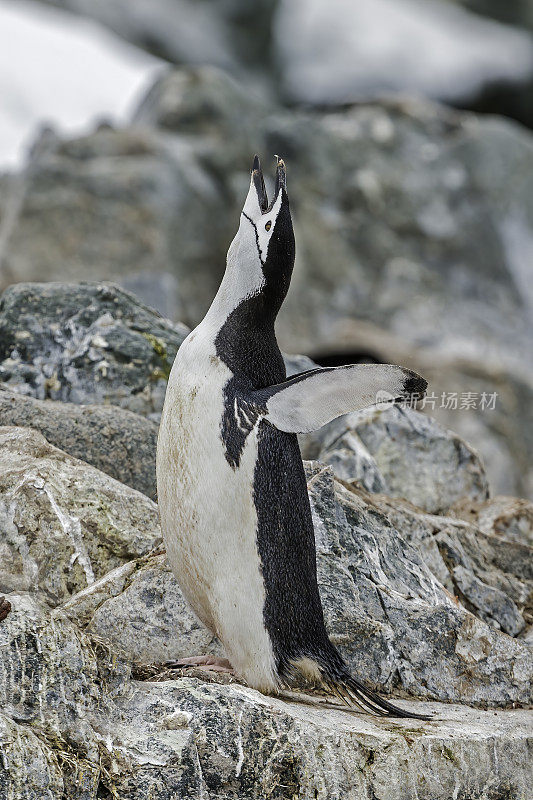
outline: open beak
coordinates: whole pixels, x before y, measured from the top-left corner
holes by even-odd
[[[270,210],[278,195],[282,187],[286,189],[286,168],[283,160],[276,155],[277,163],[276,169],[275,190],[272,202],[269,206],[267,193],[259,157],[255,154],[252,167],[252,176],[257,195],[260,208],[263,214]]]

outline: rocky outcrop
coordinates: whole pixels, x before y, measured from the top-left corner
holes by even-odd
[[[147,553],[161,542],[157,507],[149,498],[50,445],[41,434],[28,428],[0,427],[0,592],[20,590],[38,593],[51,605],[55,605],[133,557]]]
[[[533,654],[527,644],[511,637],[523,631],[529,618],[533,581],[524,562],[533,555],[531,549],[506,555],[492,540],[469,525],[433,515],[427,515],[412,506],[336,483],[331,470],[315,463],[308,464],[308,485],[314,517],[320,589],[328,630],[355,673],[377,685],[429,699],[496,705],[532,702]],[[160,662],[202,652],[222,653],[220,646],[189,610],[162,555],[151,555],[118,568],[67,601],[61,609],[84,629],[139,663]]]
[[[158,416],[162,406],[168,375],[176,353],[188,330],[183,326],[175,326],[141,303],[131,295],[115,286],[100,283],[52,284],[18,284],[5,292],[0,303],[0,379],[6,388],[41,399],[61,400],[76,403],[111,403],[141,414]]]
[[[153,484],[154,422],[126,409],[143,393],[142,414],[155,417],[165,383],[161,354],[176,350],[187,329],[172,325],[112,285],[22,286],[6,292],[0,312],[1,373],[10,389],[0,389],[0,421],[24,422],[25,427],[0,427],[0,593],[0,746],[0,790],[13,799],[23,792],[29,800],[94,800],[112,797],[179,799],[191,797],[309,799],[379,797],[385,800],[448,800],[451,795],[490,800],[486,786],[515,800],[526,800],[530,771],[527,751],[532,711],[512,709],[532,704],[533,652],[531,645],[533,583],[529,504],[509,498],[487,499],[488,485],[479,457],[458,437],[412,409],[381,409],[345,418],[304,442],[333,466],[308,462],[308,484],[316,535],[318,576],[328,631],[355,674],[413,710],[435,713],[430,723],[379,720],[342,709],[317,692],[268,698],[230,679],[208,682],[206,673],[168,668],[165,663],[186,655],[223,652],[221,645],[192,613],[170,571],[161,544],[156,505],[146,496],[106,473]],[[287,356],[289,373],[313,367],[309,358]],[[102,384],[96,380],[103,357],[108,361]],[[69,455],[45,439],[42,434],[71,451]],[[126,445],[131,425],[131,464]]]
[[[531,775],[528,752],[531,711],[475,711],[463,706],[409,703],[410,708],[435,714],[431,723],[379,720],[332,706],[319,697],[269,698],[238,684],[222,685],[187,677],[159,682],[133,681],[124,662],[74,626],[59,610],[51,614],[26,595],[11,595],[14,612],[0,627],[0,693],[3,709],[0,719],[0,785],[8,798],[23,793],[28,800],[57,799],[91,800],[108,795],[140,800],[152,795],[165,800],[207,796],[224,800],[269,797],[288,800],[296,795],[304,800],[349,800],[372,795],[388,800],[404,797],[410,800],[447,800],[454,793],[478,800],[489,800],[487,789],[517,800],[526,800]]]
[[[33,428],[41,433],[50,443],[77,459],[81,459],[123,483],[147,495],[152,499],[156,500],[155,455],[158,428],[155,422],[114,405],[79,405],[57,401],[39,400],[29,396],[7,391],[0,386],[0,426],[16,426]]]
[[[529,501],[512,497],[498,496],[483,503],[469,502],[460,502],[450,509],[450,514],[470,522],[475,525],[486,534],[497,536],[511,542],[533,546],[533,504]]]
[[[368,491],[383,492],[393,497],[402,497],[429,513],[440,513],[456,503],[483,501],[488,497],[489,487],[484,468],[477,453],[457,435],[444,429],[432,419],[409,408],[393,407],[383,408],[375,407],[336,419],[318,431],[303,438],[303,453],[331,465],[336,475],[345,481],[358,480]]]
[[[129,562],[113,570],[68,600],[62,607],[62,611],[79,626],[107,643],[109,647],[120,650],[131,660],[141,665],[175,660],[184,656],[207,652],[222,654],[221,648],[212,635],[199,621],[189,606],[172,574],[164,552]]]
[[[526,176],[533,156],[529,133],[506,121],[454,112],[420,101],[366,103],[328,113],[279,109],[212,68],[174,70],[163,76],[141,104],[132,126],[121,131],[102,127],[93,134],[66,142],[47,135],[36,148],[28,170],[2,200],[6,209],[0,247],[1,274],[4,285],[16,280],[112,278],[142,294],[165,313],[192,326],[203,315],[218,285],[247,184],[250,153],[283,153],[287,159],[298,246],[297,262],[291,290],[278,324],[283,347],[338,362],[368,356],[387,362],[405,363],[428,377],[436,400],[428,409],[448,427],[458,431],[481,452],[497,492],[530,495],[532,442],[533,374],[530,364],[531,300],[526,277],[533,212]],[[479,409],[481,394],[498,396],[495,409]],[[460,408],[463,394],[476,394],[478,407]]]

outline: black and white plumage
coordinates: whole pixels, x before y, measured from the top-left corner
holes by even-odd
[[[348,703],[385,716],[416,716],[387,703],[352,676],[326,633],[317,582],[314,533],[306,482],[296,433],[314,430],[340,415],[372,404],[380,390],[399,400],[425,392],[426,382],[414,373],[394,365],[355,365],[314,370],[286,379],[284,364],[275,336],[274,322],[288,290],[294,262],[295,247],[283,160],[278,159],[274,200],[269,204],[257,155],[237,234],[228,251],[226,270],[218,292],[204,319],[180,347],[170,375],[160,429],[157,453],[157,479],[161,522],[169,561],[186,598],[205,625],[220,638],[235,672],[251,686],[271,694],[286,686],[296,670],[324,685]]]

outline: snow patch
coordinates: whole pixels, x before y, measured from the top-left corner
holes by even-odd
[[[39,126],[48,124],[63,133],[79,134],[90,128],[96,120],[104,118],[119,124],[127,120],[134,106],[162,68],[162,62],[123,42],[98,24],[57,9],[44,7],[30,0],[0,0],[0,167],[16,168],[24,159]]]

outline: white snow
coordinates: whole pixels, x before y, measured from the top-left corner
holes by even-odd
[[[445,101],[467,100],[493,81],[520,81],[533,75],[533,40],[529,33],[470,13],[459,7],[436,0],[294,0],[281,0],[275,23],[275,36],[285,88],[294,99],[314,103],[348,102],[397,91],[414,93]]]
[[[162,67],[162,62],[127,44],[95,23],[58,9],[44,7],[29,0],[0,0],[0,168],[16,168],[24,161],[27,148],[33,140],[40,125],[48,124],[60,131],[71,134],[83,133],[102,117],[119,123],[127,119],[137,101]]]

